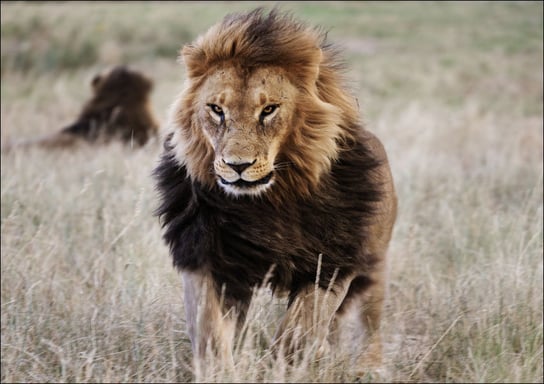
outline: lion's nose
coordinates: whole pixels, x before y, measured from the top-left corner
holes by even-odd
[[[246,169],[252,165],[257,161],[255,160],[252,162],[228,162],[224,160],[222,161],[234,170],[239,174],[240,174]]]

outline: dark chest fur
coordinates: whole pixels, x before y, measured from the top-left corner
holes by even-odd
[[[356,271],[362,274],[373,264],[373,257],[365,248],[367,234],[365,229],[373,215],[372,203],[380,199],[380,186],[370,178],[371,172],[378,164],[361,143],[356,143],[352,149],[343,152],[338,161],[334,163],[330,173],[322,178],[321,187],[309,198],[294,197],[281,203],[268,200],[265,193],[262,197],[233,197],[226,195],[218,186],[211,189],[191,180],[186,171],[174,158],[170,148],[166,150],[155,173],[162,200],[157,212],[166,228],[164,238],[169,245],[175,266],[182,269],[210,271],[219,291],[224,286],[227,303],[247,302],[251,296],[253,287],[261,284],[272,266],[274,270],[269,281],[274,289],[294,295],[300,288],[315,282],[319,259],[321,254],[320,286],[327,287],[337,269],[337,279],[341,279],[347,274]],[[274,184],[268,192],[273,193]]]

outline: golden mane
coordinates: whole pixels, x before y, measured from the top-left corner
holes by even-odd
[[[338,60],[338,51],[326,41],[326,34],[318,28],[310,27],[296,21],[288,14],[280,13],[275,9],[264,15],[262,7],[245,14],[229,15],[220,23],[212,27],[194,42],[183,47],[181,57],[187,68],[186,88],[174,106],[172,120],[175,127],[174,139],[178,161],[186,166],[190,175],[204,184],[211,186],[216,182],[210,170],[213,159],[213,151],[193,117],[200,87],[210,72],[219,65],[226,63],[246,71],[259,67],[279,67],[285,69],[291,83],[299,89],[301,95],[297,100],[297,114],[292,131],[282,146],[278,160],[295,165],[277,181],[283,191],[296,189],[300,194],[307,195],[318,186],[322,174],[330,169],[332,161],[337,158],[339,144],[352,137],[358,129],[359,119],[355,99],[347,93],[342,83],[341,73],[342,65]]]

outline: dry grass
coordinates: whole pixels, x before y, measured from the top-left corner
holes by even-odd
[[[399,194],[400,210],[389,257],[390,282],[383,326],[386,362],[380,372],[364,377],[362,381],[542,382],[543,237],[543,146],[542,3],[333,3],[284,3],[300,17],[331,29],[330,38],[345,45],[355,88],[368,128],[377,133],[388,150]],[[150,174],[160,150],[159,146],[132,152],[116,146],[67,154],[36,151],[1,154],[1,382],[143,382],[192,381],[190,345],[185,332],[181,284],[162,241],[157,220],[151,214],[157,202]],[[153,101],[162,121],[183,80],[182,68],[175,62],[176,49],[229,11],[252,8],[256,3],[171,3],[165,4],[1,4],[2,36],[1,139],[47,133],[69,123],[88,94],[88,79],[102,67],[124,61],[152,75],[157,83]],[[283,305],[264,290],[255,298],[245,339],[235,348],[235,372],[210,369],[204,381],[271,381],[314,382],[353,381],[342,356],[330,356],[315,362],[311,348],[305,360],[291,367],[273,360],[266,350]]]

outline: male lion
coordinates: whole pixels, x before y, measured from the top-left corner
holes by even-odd
[[[151,80],[139,72],[131,70],[123,66],[118,66],[103,74],[96,75],[91,82],[93,96],[83,107],[76,121],[58,132],[34,139],[10,142],[2,148],[8,150],[18,147],[66,148],[85,143],[107,143],[118,139],[127,145],[141,147],[151,138],[158,135],[158,125],[152,111],[149,98],[153,85]]]
[[[396,215],[396,197],[386,154],[380,141],[361,126],[356,101],[342,86],[336,50],[326,41],[323,32],[306,26],[275,10],[267,14],[260,8],[248,13],[230,15],[180,52],[187,69],[186,87],[173,106],[169,134],[166,138],[160,163],[154,172],[162,199],[157,212],[166,228],[163,239],[169,244],[175,267],[180,269],[183,280],[188,330],[197,362],[205,355],[207,346],[228,358],[236,325],[244,319],[254,288],[266,280],[277,294],[288,294],[288,308],[277,332],[275,346],[289,354],[302,345],[298,334],[325,347],[343,331],[342,321],[355,310],[360,322],[360,334],[365,334],[368,347],[358,355],[359,365],[380,361],[381,349],[379,327],[385,288],[385,256]]]

